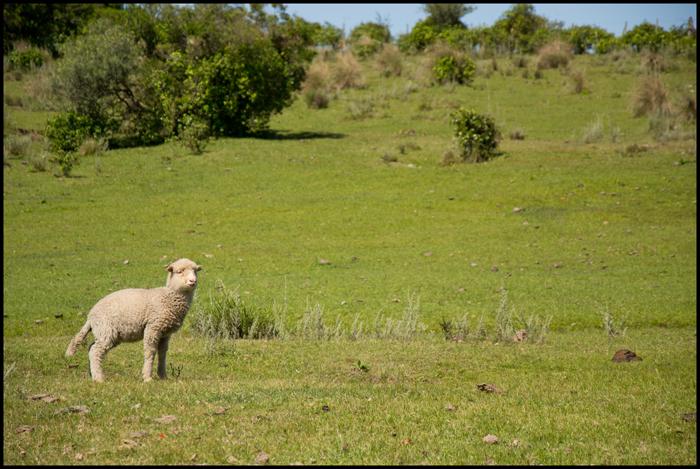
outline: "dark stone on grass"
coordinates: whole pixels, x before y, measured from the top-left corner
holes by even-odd
[[[643,359],[637,355],[632,351],[625,349],[623,349],[616,351],[611,361],[618,363],[623,362],[637,361],[641,361]]]
[[[492,384],[485,383],[481,383],[476,385],[479,390],[485,392],[490,393],[494,393],[498,394],[502,393],[502,390],[496,386]]]

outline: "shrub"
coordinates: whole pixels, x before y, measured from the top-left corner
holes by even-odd
[[[351,118],[357,120],[366,118],[371,117],[374,113],[374,104],[372,100],[368,99],[359,99],[357,100],[353,100],[348,102],[347,109],[349,113]]]
[[[44,64],[47,53],[43,52],[39,49],[31,47],[24,50],[15,49],[8,56],[9,70],[29,71],[34,68],[39,68]]]
[[[431,65],[432,78],[434,82],[442,84],[448,83],[469,84],[472,82],[476,71],[476,65],[466,54],[443,44],[439,44],[432,49],[429,54],[429,62]]]
[[[395,76],[400,76],[402,72],[402,58],[398,47],[392,44],[384,44],[380,52],[375,59],[380,72],[384,77]]]
[[[390,31],[387,25],[375,22],[364,22],[353,28],[349,36],[349,43],[351,44],[353,52],[359,57],[366,58],[378,52],[384,43],[388,43],[391,39]]]
[[[598,142],[602,140],[604,136],[604,127],[602,119],[598,116],[595,120],[584,129],[583,135],[582,139],[585,144]]]
[[[362,73],[361,66],[351,53],[347,53],[338,54],[332,68],[332,77],[334,85],[337,89],[354,88],[361,88],[366,86]]]
[[[438,32],[435,27],[427,23],[425,19],[421,21],[417,22],[409,33],[401,36],[398,41],[398,45],[401,51],[407,53],[416,53],[422,51],[435,42],[438,36]]]
[[[212,339],[237,339],[241,338],[254,339],[263,339],[274,338],[277,334],[277,329],[272,315],[265,312],[259,308],[246,304],[237,292],[227,289],[223,282],[218,281],[215,292],[209,295],[208,301],[193,311],[191,326],[194,333]]]
[[[323,90],[319,89],[309,89],[304,91],[303,95],[306,103],[309,108],[318,109],[323,109],[327,108],[330,102],[330,98],[328,94]]]
[[[641,78],[633,96],[632,108],[634,117],[654,114],[667,115],[671,115],[671,110],[669,98],[669,94],[660,78],[656,75],[649,75]]]
[[[546,69],[563,67],[567,66],[572,56],[571,50],[571,46],[563,41],[555,40],[545,45],[539,50],[537,58],[537,69]]]
[[[193,118],[192,116],[186,116],[181,121],[177,139],[183,146],[193,154],[198,155],[202,153],[208,142],[209,133],[208,126],[200,119]]]
[[[28,150],[31,142],[31,138],[27,136],[17,135],[11,135],[4,139],[3,145],[4,149],[4,156],[12,158],[13,157],[21,157],[26,156]]]
[[[68,177],[70,174],[73,168],[78,162],[78,154],[75,152],[68,152],[64,153],[59,153],[54,155],[50,160],[52,162],[58,164],[59,167],[63,176]]]
[[[519,128],[516,129],[515,129],[509,134],[509,138],[512,140],[523,140],[527,137],[526,136],[523,130]]]
[[[302,89],[302,94],[308,107],[317,109],[326,108],[330,102],[330,88],[332,87],[331,78],[331,69],[329,63],[325,60],[315,60],[308,69]]]
[[[575,94],[580,94],[587,90],[586,85],[586,81],[584,73],[580,70],[573,70],[569,75],[571,87],[571,91]]]
[[[88,117],[74,112],[62,113],[48,120],[45,134],[49,141],[49,147],[52,152],[62,154],[76,152],[85,139],[92,136],[96,136],[101,133],[101,129]]]
[[[680,96],[679,112],[681,117],[687,121],[696,121],[696,99],[695,88],[691,85],[684,89]]]
[[[86,138],[88,139],[84,140],[78,149],[78,154],[81,156],[88,156],[97,155],[102,153],[107,150],[108,145],[106,140],[104,139]]]
[[[455,136],[461,156],[463,161],[476,162],[486,161],[496,155],[500,134],[492,118],[479,114],[472,110],[468,110],[461,108],[451,114],[451,122],[455,129]]]

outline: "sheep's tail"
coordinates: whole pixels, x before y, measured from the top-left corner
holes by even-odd
[[[90,331],[92,327],[88,320],[76,335],[71,341],[65,353],[66,357],[70,357],[74,355],[78,346],[82,343],[85,338]]]

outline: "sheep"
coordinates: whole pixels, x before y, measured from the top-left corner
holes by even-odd
[[[134,342],[144,339],[144,363],[142,372],[144,382],[150,382],[155,354],[158,353],[158,364],[157,371],[159,378],[166,379],[166,356],[170,336],[180,328],[191,304],[197,283],[197,273],[202,267],[185,257],[173,262],[166,267],[168,273],[165,287],[146,289],[133,288],[120,290],[107,295],[96,303],[88,314],[87,321],[70,343],[66,351],[66,357],[71,357],[90,331],[94,334],[95,341],[90,347],[88,352],[90,372],[93,382],[103,382],[102,360],[108,351],[123,342]]]

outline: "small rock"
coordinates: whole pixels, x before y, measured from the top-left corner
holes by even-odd
[[[323,411],[326,412],[330,411],[330,407],[327,405],[323,405],[322,408]]]
[[[517,330],[513,338],[514,342],[523,342],[527,340],[528,335],[526,330]]]
[[[154,421],[159,422],[157,423],[168,424],[173,422],[176,420],[176,416],[172,415],[165,415],[158,418],[154,418]]]
[[[40,320],[36,320],[34,321],[36,325],[41,324],[45,321],[38,319]]]
[[[498,443],[499,440],[497,436],[490,434],[489,434],[484,437],[483,437],[482,441],[487,444],[494,444]]]
[[[49,394],[39,394],[28,397],[31,400],[40,400],[44,402],[51,403],[61,400],[59,398]]]
[[[401,441],[401,445],[407,446],[408,445],[412,444],[412,442],[411,438],[406,438]]]
[[[495,265],[493,265],[490,270],[493,272],[498,272],[499,270],[499,268]]]
[[[512,447],[519,447],[520,445],[520,440],[516,438],[517,439],[513,439],[510,445]]]
[[[485,383],[481,383],[476,385],[479,390],[485,392],[490,393],[494,393],[499,394],[503,392],[501,389],[496,386],[492,384]]]
[[[563,263],[559,262],[555,262],[552,266],[553,268],[558,269],[563,267]]]
[[[76,453],[75,456],[74,456],[77,461],[82,461],[84,459],[84,455],[81,453]]]
[[[216,406],[212,413],[214,415],[221,415],[225,414],[226,410],[226,408],[220,406]]]
[[[623,349],[616,351],[611,361],[618,363],[623,362],[637,361],[641,361],[643,359],[637,355],[632,351],[625,349]]]
[[[33,431],[34,427],[27,425],[20,425],[20,426],[16,428],[15,432],[19,434],[20,433],[29,433]]]
[[[239,462],[239,460],[233,456],[228,456],[226,460],[228,464],[238,464]]]
[[[514,207],[513,210],[514,213],[519,213],[523,211],[524,209],[520,207]]]
[[[123,263],[124,265],[128,265],[129,264],[129,260],[127,259],[128,260],[124,260]]]
[[[269,459],[269,455],[262,451],[256,455],[255,460],[255,464],[263,465],[268,463],[270,458]]]
[[[63,314],[61,313],[55,313],[54,316],[54,318],[58,319],[62,319],[63,318]]]
[[[318,264],[321,265],[330,265],[332,264],[331,261],[328,260],[323,258],[319,258],[318,260]]]
[[[445,405],[445,410],[449,412],[453,412],[457,409],[456,408],[453,404],[449,403]]]
[[[132,449],[138,446],[138,442],[135,441],[131,439],[124,439],[119,447],[119,448],[124,449]]]
[[[423,253],[423,256],[429,257],[433,255],[432,251],[427,251]]]

